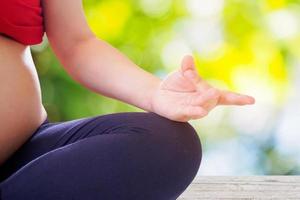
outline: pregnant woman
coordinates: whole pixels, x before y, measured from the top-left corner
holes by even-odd
[[[201,143],[197,133],[188,121],[205,117],[216,105],[239,105],[254,104],[252,97],[214,88],[205,82],[197,73],[192,56],[185,56],[180,67],[162,80],[138,67],[117,50],[94,35],[89,28],[85,19],[81,0],[0,0],[0,154],[0,199],[5,200],[97,200],[174,200],[189,186],[198,171],[202,155]],[[47,113],[42,104],[40,85],[30,51],[30,45],[41,43],[44,32],[47,36],[50,44],[67,73],[76,81],[96,93],[120,100],[145,110],[145,112],[131,112],[115,113],[60,122],[50,122],[47,117]]]

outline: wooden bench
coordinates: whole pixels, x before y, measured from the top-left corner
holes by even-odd
[[[195,200],[202,199],[212,200],[227,199],[227,200],[234,199],[234,200],[241,199],[249,200],[256,199],[267,199],[286,200],[291,199],[296,200],[296,199],[300,200],[300,176],[196,176],[192,183],[177,200]]]

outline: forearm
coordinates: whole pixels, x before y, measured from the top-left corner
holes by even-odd
[[[107,43],[95,37],[91,37],[91,38],[78,43],[69,50],[66,54],[59,56],[62,63],[67,72],[77,81],[89,89],[95,92],[111,98],[117,99],[140,108],[147,111],[151,111],[151,98],[153,93],[158,86],[161,80],[157,77],[139,67],[129,60],[129,59],[116,49]]]

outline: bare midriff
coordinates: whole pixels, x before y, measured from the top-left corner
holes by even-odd
[[[17,150],[23,145],[47,117],[47,113],[42,103],[40,84],[36,69],[32,59],[29,46],[26,46],[12,40],[0,34],[0,166],[6,160]]]

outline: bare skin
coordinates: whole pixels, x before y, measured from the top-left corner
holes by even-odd
[[[1,82],[0,87],[0,135],[0,164],[2,163],[25,142],[47,117],[47,114],[41,102],[41,95],[40,86],[36,70],[31,58],[29,47],[23,45],[5,37],[0,35],[0,78]]]
[[[51,47],[67,73],[76,81],[92,91],[102,95],[122,101],[140,108],[146,111],[154,112],[173,121],[185,122],[191,119],[199,119],[205,116],[215,107],[221,105],[247,105],[254,104],[255,100],[253,97],[228,91],[222,91],[211,86],[197,74],[192,56],[185,56],[180,67],[171,73],[163,80],[144,70],[136,65],[120,52],[104,41],[96,37],[90,29],[85,18],[81,0],[43,0],[45,28]],[[46,118],[47,114],[42,104],[39,80],[30,53],[29,48],[0,35],[0,95],[0,165],[27,140]]]

